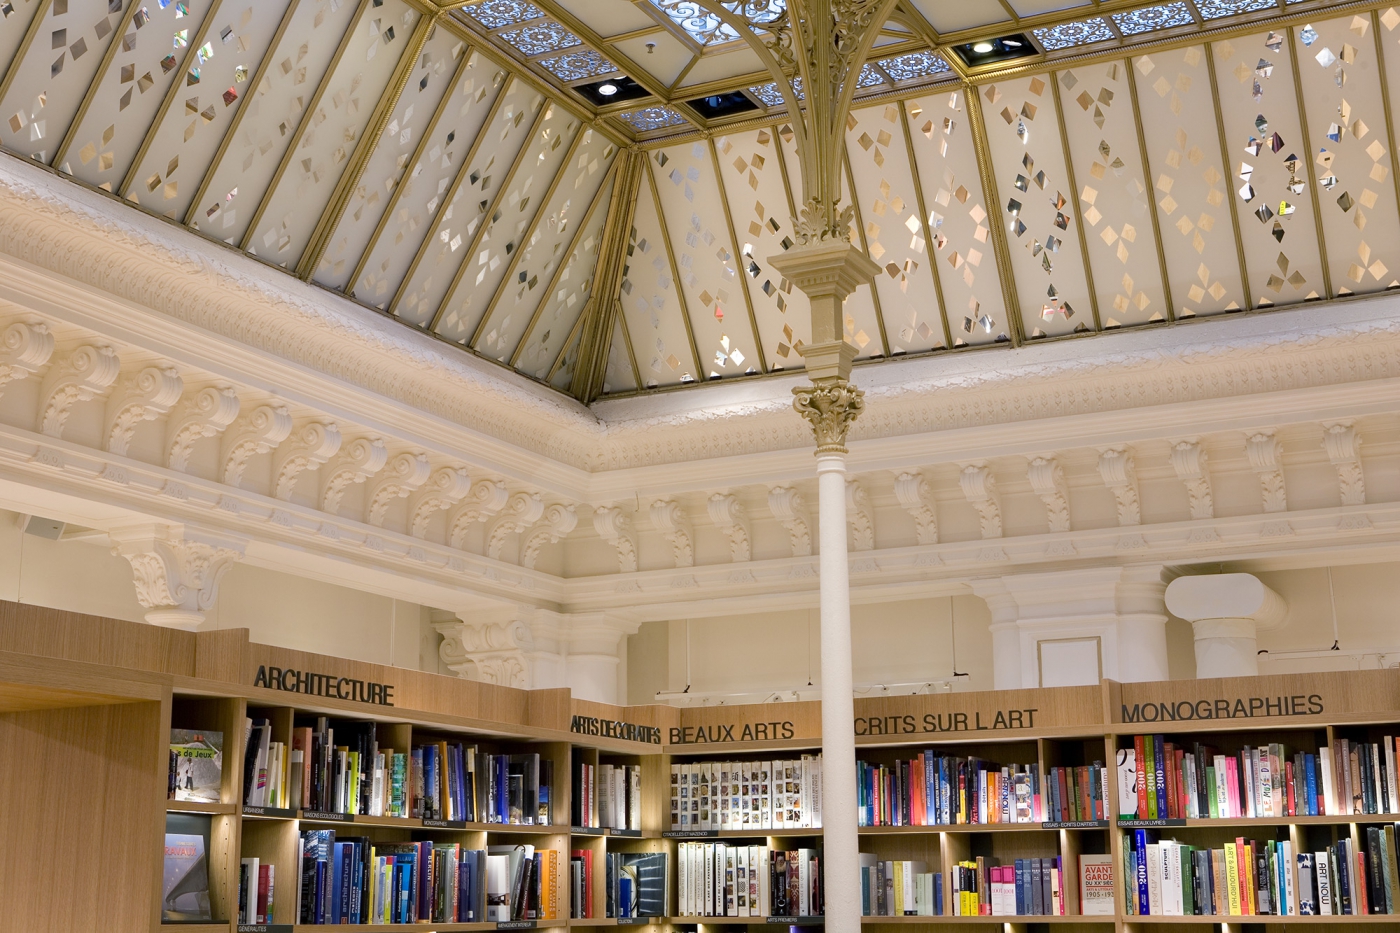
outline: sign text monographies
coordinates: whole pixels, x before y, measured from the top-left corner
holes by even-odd
[[[1121,721],[1125,723],[1147,723],[1169,721],[1244,718],[1260,718],[1317,715],[1324,713],[1324,702],[1319,694],[1270,697],[1242,697],[1231,700],[1226,698],[1128,704],[1121,704]]]
[[[699,726],[671,727],[669,731],[670,745],[742,742],[747,741],[765,741],[795,738],[795,724],[791,721],[773,721],[769,722]]]
[[[857,736],[980,731],[1033,728],[1037,707],[1024,709],[997,710],[989,721],[984,720],[982,711],[942,713],[926,713],[921,716],[910,714],[855,718],[855,732]]]
[[[270,688],[295,693],[348,700],[392,707],[394,686],[349,678],[276,667],[259,666],[253,686]]]
[[[661,744],[661,732],[660,728],[604,718],[574,715],[571,719],[570,731],[575,734],[598,736],[659,745]]]

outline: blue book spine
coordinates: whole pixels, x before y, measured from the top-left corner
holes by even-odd
[[[437,750],[436,746],[429,745],[424,747],[423,765],[425,806],[424,815],[433,817],[442,818],[439,811],[440,805],[437,790],[438,786],[437,775]]]
[[[941,786],[940,797],[941,804],[940,823],[949,824],[953,823],[952,800],[952,770],[947,757],[940,757],[939,762],[939,776]]]
[[[469,865],[465,862],[459,862],[457,869],[457,877],[455,881],[457,889],[457,911],[451,922],[471,922],[467,915],[469,903],[468,896],[469,886],[467,882],[469,871]]]
[[[1023,915],[1027,912],[1024,905],[1028,879],[1024,867],[1025,859],[1014,859],[1014,877],[1015,915]]]
[[[932,756],[930,750],[925,750],[921,755],[923,768],[924,784],[923,788],[925,804],[925,825],[936,823],[935,796],[933,791],[934,783],[931,776],[930,769]]]
[[[343,893],[344,843],[334,843],[332,849],[332,883],[330,916],[326,922],[335,923],[340,922]]]
[[[312,922],[316,924],[325,923],[324,900],[325,902],[326,864],[323,860],[317,860],[315,866],[315,885],[314,916]]]
[[[1145,916],[1150,914],[1150,905],[1148,887],[1146,849],[1148,842],[1146,830],[1139,829],[1134,831],[1134,850],[1136,858],[1136,878],[1138,898],[1138,914]]]
[[[362,883],[360,843],[350,843],[346,858],[349,881],[349,899],[348,922],[354,924],[361,923]]]
[[[942,872],[934,873],[934,902],[933,909],[935,915],[940,916],[944,914],[943,880]]]
[[[632,909],[634,904],[633,885],[633,880],[630,876],[622,875],[618,880],[619,899],[618,912],[619,918],[629,919],[633,917]]]
[[[396,862],[395,869],[397,876],[397,901],[394,922],[399,923],[405,923],[410,922],[411,867],[406,863],[400,864]]]
[[[1305,763],[1306,812],[1307,815],[1314,816],[1319,815],[1317,804],[1317,789],[1316,756],[1310,753],[1305,753],[1304,757]]]
[[[433,895],[431,873],[431,867],[433,863],[433,844],[430,840],[419,844],[419,858],[417,863],[420,868],[418,872],[418,919],[431,919]]]

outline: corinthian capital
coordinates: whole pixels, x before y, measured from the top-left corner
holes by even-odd
[[[865,408],[864,392],[845,380],[834,381],[794,388],[794,409],[810,422],[814,432],[818,455],[833,453],[840,454],[848,453],[845,445],[848,429]]]
[[[188,630],[197,629],[216,600],[218,584],[229,567],[243,556],[246,542],[224,535],[181,526],[145,525],[110,531],[114,553],[131,563],[138,602],[147,610],[145,620],[153,625]]]
[[[511,687],[528,688],[531,684],[529,651],[534,648],[531,630],[524,620],[489,612],[484,612],[467,618],[460,616],[433,621],[433,626],[444,638],[439,647],[439,654],[445,664],[462,678]]]

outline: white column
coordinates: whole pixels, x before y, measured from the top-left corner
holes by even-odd
[[[1286,619],[1287,605],[1283,598],[1252,575],[1243,573],[1178,577],[1166,589],[1166,605],[1173,614],[1192,623],[1194,634],[1197,678],[1210,678],[1258,675],[1257,632],[1280,627]]]
[[[861,925],[855,767],[854,724],[846,506],[845,460],[842,454],[825,453],[818,456],[819,500],[821,675],[823,778],[823,822],[826,898],[826,925],[829,930],[856,931]]]

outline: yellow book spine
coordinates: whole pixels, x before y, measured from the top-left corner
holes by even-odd
[[[1225,866],[1229,915],[1241,915],[1241,889],[1237,858],[1236,843],[1228,842],[1224,844],[1225,854]]]
[[[1244,912],[1250,915],[1258,915],[1257,892],[1257,880],[1253,869],[1255,865],[1253,848],[1251,844],[1244,846],[1245,864],[1250,869],[1245,880],[1248,894],[1247,900],[1248,908]]]
[[[902,861],[894,861],[892,864],[892,869],[894,880],[893,888],[894,896],[894,916],[903,916],[904,912],[904,899],[902,865]]]

